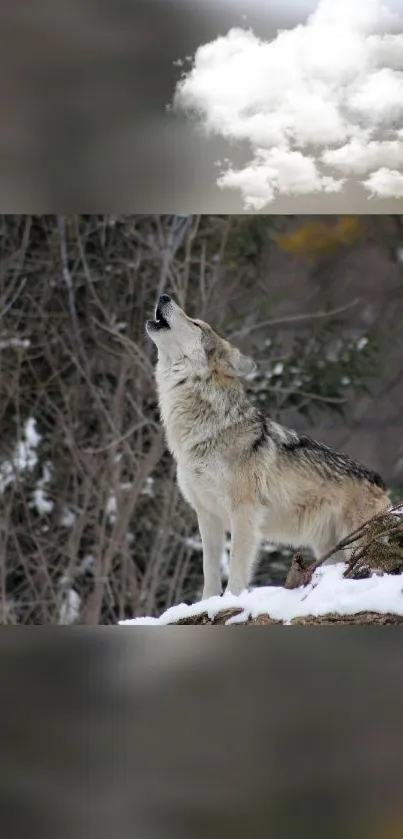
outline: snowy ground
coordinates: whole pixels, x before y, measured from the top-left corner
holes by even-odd
[[[169,609],[158,618],[146,617],[122,621],[119,625],[163,625],[175,623],[182,618],[205,613],[212,618],[223,609],[242,608],[243,612],[229,618],[225,624],[241,623],[262,614],[266,614],[287,624],[294,618],[310,615],[318,616],[330,613],[336,613],[343,615],[365,612],[389,613],[403,615],[403,574],[378,576],[374,575],[367,579],[358,580],[344,579],[342,575],[347,565],[340,564],[317,569],[309,586],[291,590],[273,586],[256,588],[237,597],[227,593],[222,597],[213,597],[190,606],[182,603]]]

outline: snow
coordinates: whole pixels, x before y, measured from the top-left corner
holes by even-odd
[[[107,519],[110,524],[114,524],[116,520],[117,506],[117,501],[115,495],[111,492],[107,501],[106,508]]]
[[[54,506],[53,502],[47,495],[44,489],[38,486],[34,491],[33,496],[32,506],[35,506],[39,514],[44,515],[48,514],[52,511]]]
[[[194,550],[202,551],[203,549],[202,543],[200,538],[196,537],[189,537],[185,539],[185,542],[186,546]]]
[[[78,618],[80,609],[81,599],[75,588],[71,588],[65,593],[59,615],[59,625],[70,625]]]
[[[69,528],[73,526],[75,522],[76,518],[75,513],[67,507],[64,507],[61,513],[59,521],[59,525],[63,527]]]
[[[35,418],[29,417],[25,423],[22,432],[21,438],[16,445],[11,461],[5,461],[0,464],[0,493],[4,492],[5,489],[14,482],[16,475],[20,474],[27,470],[33,470],[38,461],[37,447],[41,441],[41,436],[37,431]]]
[[[342,578],[346,567],[344,563],[318,568],[308,586],[290,590],[282,587],[268,586],[246,591],[237,597],[227,592],[221,597],[213,597],[189,606],[183,603],[170,608],[158,618],[144,617],[121,621],[119,625],[165,625],[175,623],[180,619],[205,613],[211,618],[224,609],[241,608],[243,613],[227,619],[226,625],[243,622],[249,619],[265,614],[288,625],[295,618],[310,615],[318,616],[333,613],[341,615],[355,614],[366,611],[383,614],[388,613],[403,615],[403,575],[373,575],[367,579],[355,580]]]
[[[144,485],[141,491],[142,496],[143,495],[148,495],[149,497],[153,497],[154,493],[154,478],[150,477],[147,477],[145,481]]]
[[[47,492],[47,488],[52,476],[52,466],[50,462],[46,462],[43,467],[43,471],[42,478],[40,478],[33,493],[32,501],[29,505],[36,508],[39,514],[44,515],[49,514],[53,510],[54,504],[53,500],[49,496]]]
[[[7,487],[13,484],[17,476],[27,471],[31,471],[38,465],[38,454],[37,450],[42,438],[38,432],[35,418],[29,417],[25,423],[22,430],[21,438],[16,444],[11,459],[0,464],[0,493],[4,492]],[[29,504],[30,508],[35,508],[40,515],[46,515],[52,512],[54,503],[49,496],[47,488],[52,478],[52,464],[47,460],[42,466],[42,476],[38,479]]]
[[[41,440],[41,436],[38,433],[36,427],[36,420],[31,417],[25,423],[22,439],[17,445],[16,454],[16,466],[19,471],[22,471],[26,469],[33,469],[38,460],[36,449]]]
[[[94,570],[95,562],[95,558],[93,554],[89,553],[84,556],[82,561],[78,567],[78,571],[81,573],[89,572]]]
[[[4,339],[0,340],[0,350],[11,347],[18,348],[28,348],[31,343],[29,339],[10,338],[8,339]]]

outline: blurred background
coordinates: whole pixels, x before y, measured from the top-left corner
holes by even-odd
[[[259,837],[317,839],[398,839],[402,836],[403,816],[401,795],[402,747],[401,711],[403,696],[401,637],[378,629],[323,632],[313,628],[261,628],[260,635],[216,628],[216,636],[204,628],[116,628],[116,632],[88,627],[55,631],[1,633],[0,656],[2,687],[0,698],[0,803],[3,835],[20,839],[133,839],[203,839],[239,839]]]
[[[156,352],[144,329],[160,293],[167,291],[193,316],[202,318],[258,361],[258,371],[246,382],[252,400],[271,416],[349,454],[382,474],[394,500],[403,497],[403,216],[393,215],[372,216],[118,215],[76,215],[3,215],[0,219],[1,266],[0,279],[0,618],[2,625],[107,625],[132,616],[157,615],[173,604],[200,596],[202,583],[201,545],[194,513],[182,499],[176,487],[174,462],[167,452],[159,420],[153,374]],[[254,579],[254,585],[283,584],[291,554],[265,543]],[[222,558],[222,575],[226,580],[228,549]]]
[[[193,55],[198,46],[226,33],[233,26],[251,27],[259,38],[274,38],[278,29],[303,24],[317,5],[317,0],[68,0],[22,0],[0,5],[0,105],[3,116],[0,125],[0,193],[3,212],[87,211],[102,208],[119,212],[243,212],[240,193],[219,189],[215,161],[231,155],[236,165],[247,162],[252,154],[246,145],[232,150],[222,138],[206,137],[188,117],[167,111],[184,67],[175,63]],[[368,200],[366,193],[350,179],[342,193],[279,197],[273,205],[274,212],[385,213],[402,212],[403,199]],[[401,0],[387,0],[387,7],[398,12]]]

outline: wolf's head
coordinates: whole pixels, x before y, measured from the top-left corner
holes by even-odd
[[[155,312],[155,320],[148,320],[146,326],[147,332],[157,347],[159,366],[182,375],[195,374],[208,377],[212,372],[231,377],[243,377],[252,372],[256,366],[252,359],[246,357],[240,351],[218,335],[207,323],[198,319],[191,319],[168,295],[162,294],[159,299]]]

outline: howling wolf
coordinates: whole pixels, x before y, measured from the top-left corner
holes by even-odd
[[[167,294],[159,298],[154,320],[147,321],[146,330],[158,349],[156,373],[160,410],[170,451],[176,459],[178,482],[183,495],[196,511],[203,546],[204,598],[221,594],[220,562],[224,546],[225,530],[231,533],[230,565],[228,588],[234,595],[247,587],[253,566],[262,540],[297,548],[305,546],[318,558],[333,548],[338,542],[373,516],[390,505],[382,478],[358,462],[308,437],[280,425],[262,414],[248,399],[242,379],[254,370],[255,364],[201,320],[190,318]],[[334,555],[331,561],[348,560],[348,551]]]

